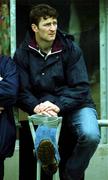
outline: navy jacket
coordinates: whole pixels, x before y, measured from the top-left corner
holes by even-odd
[[[56,38],[53,44],[51,52],[45,56],[43,54],[39,49],[36,43],[33,34],[28,32],[23,42],[20,46],[16,51],[14,58],[17,65],[20,77],[20,91],[18,103],[20,108],[29,113],[29,114],[33,114],[33,110],[36,105],[41,102],[48,100],[54,103],[59,106],[62,112],[66,112],[74,110],[85,106],[94,107],[94,105],[90,94],[90,90],[87,72],[81,49],[77,46],[73,40],[72,36],[62,32],[58,30]]]
[[[3,158],[7,157],[12,156],[12,155],[14,151],[16,136],[16,130],[14,118],[13,113],[13,106],[16,102],[16,100],[18,92],[18,76],[16,70],[16,65],[11,58],[4,56],[0,56],[0,107],[4,107],[4,109],[0,115],[0,159]]]

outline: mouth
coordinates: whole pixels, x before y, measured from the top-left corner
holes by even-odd
[[[55,35],[55,33],[51,34],[48,35]]]

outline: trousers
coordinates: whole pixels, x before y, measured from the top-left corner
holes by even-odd
[[[59,141],[60,164],[59,171],[60,169],[60,180],[79,180],[83,179],[82,175],[83,176],[85,171],[89,164],[89,162],[95,151],[100,141],[100,134],[98,126],[96,109],[86,107],[75,111],[66,113],[64,116],[64,114],[60,114],[63,118],[61,131]],[[32,179],[34,180],[36,179],[35,175],[35,171],[36,159],[34,159],[33,150],[33,146],[31,134],[29,128],[28,121],[23,121],[21,122],[20,135],[20,172],[20,180]],[[44,177],[46,176],[43,171],[42,174],[43,172],[42,179],[42,180],[46,179],[48,180],[52,180],[52,178],[50,177]],[[64,178],[64,174],[65,176],[67,178]]]
[[[2,159],[0,159],[0,180],[3,180],[4,174],[4,160]]]
[[[85,108],[82,108],[73,112],[71,112],[67,114],[63,121],[64,123],[63,128],[66,132],[66,125],[68,128],[69,134],[68,136],[64,135],[65,136],[61,135],[61,157],[61,164],[64,163],[64,168],[63,166],[61,169],[61,180],[62,180],[65,175],[66,179],[67,180],[80,180],[83,176],[85,171],[89,164],[89,162],[95,151],[100,141],[100,135],[97,118],[97,113],[95,109],[87,107],[83,107]],[[76,144],[74,144],[74,147],[72,151],[71,150],[71,144],[74,142],[76,141]],[[69,139],[70,143],[69,147],[66,146],[68,146],[67,144],[63,145],[64,141],[67,143]],[[70,151],[71,152],[66,153],[65,148],[66,150],[69,149]],[[65,158],[66,154],[68,154],[67,158],[66,156]],[[74,137],[74,141],[73,139]],[[64,170],[65,168],[65,172]]]

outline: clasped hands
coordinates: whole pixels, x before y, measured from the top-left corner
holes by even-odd
[[[57,116],[60,111],[60,108],[56,105],[50,102],[50,101],[46,101],[42,103],[41,103],[36,106],[35,105],[34,112],[34,113],[39,114],[51,116]]]

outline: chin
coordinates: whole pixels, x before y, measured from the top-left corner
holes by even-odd
[[[49,41],[54,41],[55,40],[55,36],[51,38],[49,38]]]

